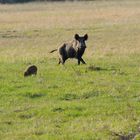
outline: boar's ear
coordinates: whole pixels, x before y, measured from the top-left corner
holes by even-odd
[[[84,36],[85,41],[86,40],[88,39],[88,35],[86,33]]]
[[[79,35],[77,34],[76,33],[74,37],[77,41],[79,39]]]

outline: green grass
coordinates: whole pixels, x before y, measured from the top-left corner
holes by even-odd
[[[140,13],[140,2],[136,0],[132,1],[128,0],[120,1],[110,1],[77,2],[53,3],[33,3],[10,5],[0,5],[0,95],[0,139],[3,140],[89,140],[116,140],[121,138],[114,133],[124,136],[136,133],[135,137],[139,140],[140,114],[140,41],[140,21],[139,17]],[[50,54],[49,51],[58,47],[65,41],[72,39],[75,33],[83,34],[88,33],[89,39],[87,42],[87,49],[83,57],[87,64],[78,66],[77,61],[73,59],[66,61],[65,66],[57,65],[58,61],[57,53]],[[25,70],[30,64],[35,64],[38,68],[38,75],[26,78],[22,77]],[[94,68],[99,66],[99,69]]]

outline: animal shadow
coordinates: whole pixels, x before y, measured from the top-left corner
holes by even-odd
[[[109,69],[104,68],[97,66],[91,65],[86,68],[86,72],[89,71],[108,71]]]

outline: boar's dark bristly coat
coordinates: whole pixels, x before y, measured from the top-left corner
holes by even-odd
[[[33,65],[29,67],[28,68],[25,72],[24,75],[24,77],[34,75],[38,74],[37,73],[37,67],[34,65]]]
[[[67,59],[70,58],[76,58],[78,61],[78,65],[79,65],[81,61],[84,64],[86,64],[82,57],[83,53],[84,54],[86,47],[86,43],[84,42],[88,39],[88,35],[86,33],[84,36],[80,36],[77,34],[75,34],[74,39],[73,41],[69,43],[65,43],[60,47],[57,49],[52,50],[50,53],[51,53],[58,50],[59,58],[59,65],[60,63],[64,64]]]

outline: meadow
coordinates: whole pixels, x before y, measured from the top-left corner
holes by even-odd
[[[55,2],[51,3],[47,2],[38,2],[21,4],[17,4],[7,5],[9,4],[0,5],[0,140],[124,140],[125,137],[128,140],[140,140],[140,0],[110,0],[108,1],[72,2]],[[58,57],[57,53],[49,54],[50,51],[60,46],[66,41],[72,40],[75,33],[82,35],[87,33],[89,37],[85,54],[82,56],[87,63],[86,65],[77,65],[77,60],[73,59],[66,61],[65,66],[58,65]],[[26,68],[33,64],[38,67],[38,75],[24,78],[23,74]],[[96,66],[100,69],[95,69]]]

